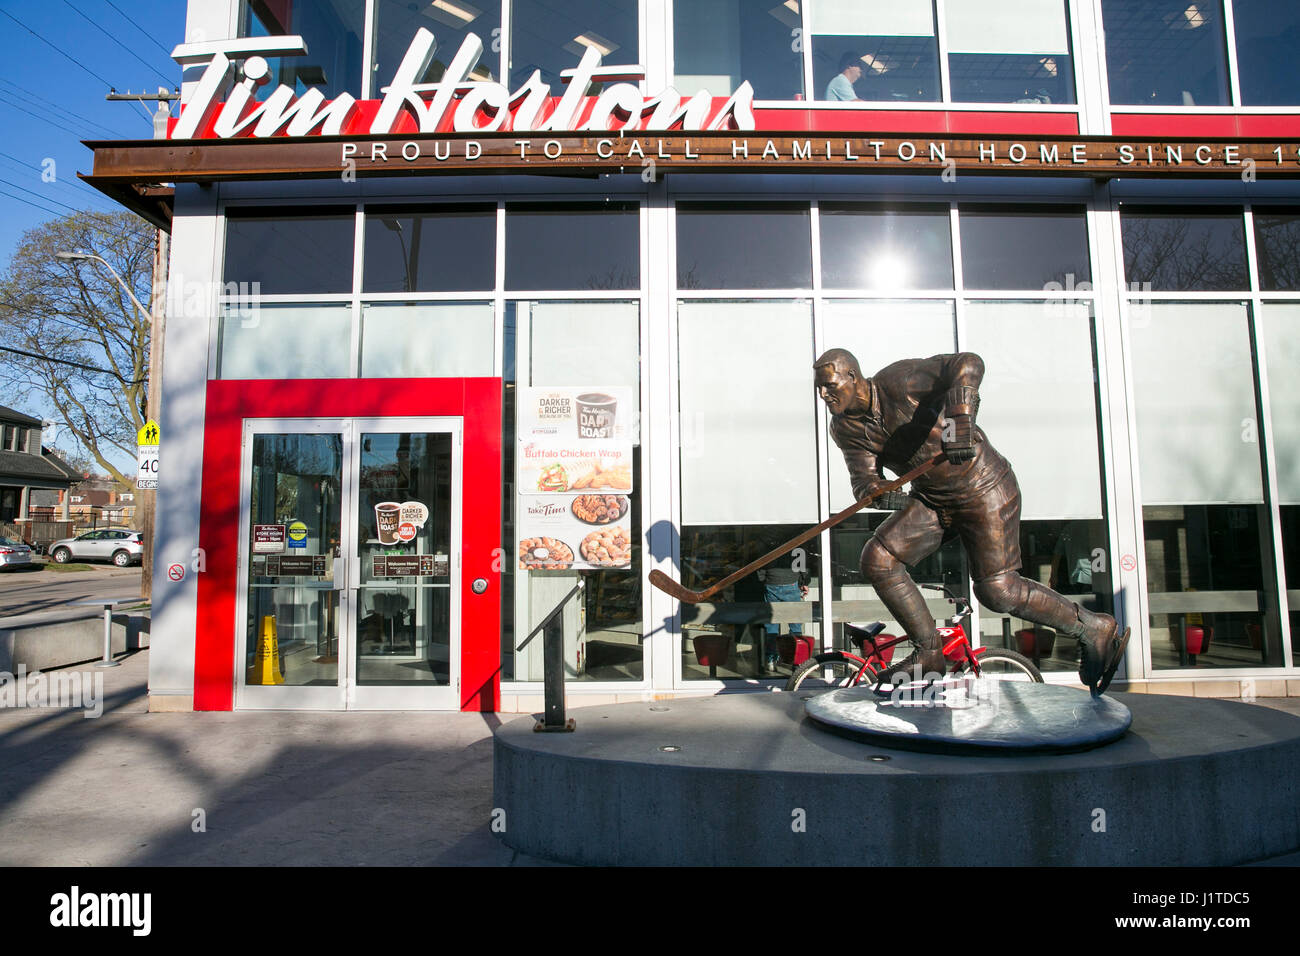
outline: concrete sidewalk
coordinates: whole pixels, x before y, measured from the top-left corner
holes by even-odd
[[[0,709],[0,865],[116,866],[139,865],[548,865],[505,847],[488,829],[492,813],[492,729],[514,715],[391,713],[148,713],[146,691],[148,650],[125,657],[123,666],[104,671],[104,716],[86,720],[80,710]],[[1300,699],[1261,700],[1263,704],[1300,713]],[[207,832],[193,830],[200,809]],[[66,670],[95,673],[88,664]]]
[[[120,866],[131,865],[546,865],[506,848],[488,829],[492,811],[492,729],[499,721],[495,715],[394,713],[147,713],[147,649],[124,659],[123,667],[104,670],[104,716],[87,720],[80,710],[0,709],[0,865]],[[201,809],[207,832],[192,829]],[[87,664],[66,671],[93,672]]]

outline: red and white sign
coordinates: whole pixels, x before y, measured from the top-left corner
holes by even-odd
[[[328,102],[317,87],[298,95],[293,88],[281,84],[263,102],[255,99],[258,87],[270,81],[268,58],[301,55],[308,51],[302,36],[243,38],[187,44],[176,47],[171,56],[185,68],[205,64],[205,70],[169,135],[171,139],[380,134],[410,132],[429,134],[438,132],[666,130],[754,130],[753,89],[746,81],[719,107],[707,91],[698,92],[683,104],[682,95],[671,86],[650,98],[643,95],[638,85],[646,71],[635,65],[601,67],[602,53],[588,45],[575,69],[563,71],[564,92],[556,98],[537,70],[513,93],[501,84],[470,79],[484,51],[482,39],[470,32],[448,63],[440,83],[419,83],[434,59],[438,44],[430,30],[419,28],[381,100],[360,102],[347,92]],[[235,60],[242,60],[242,77],[223,103],[218,102]],[[587,95],[593,82],[604,86],[596,98]]]
[[[178,582],[184,578],[185,574],[185,567],[181,564],[170,564],[167,570],[168,578],[173,581]]]
[[[1123,571],[1128,572],[1132,572],[1136,570],[1137,566],[1137,562],[1135,556],[1128,554],[1122,555],[1120,564]]]

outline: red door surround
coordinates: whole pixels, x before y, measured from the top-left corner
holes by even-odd
[[[199,544],[206,553],[206,571],[198,576],[194,693],[195,710],[232,710],[236,677],[235,645],[238,568],[243,424],[246,418],[327,418],[445,416],[464,419],[461,588],[461,710],[491,712],[499,708],[500,662],[500,572],[502,469],[501,380],[497,378],[461,379],[416,379],[209,381],[207,387]],[[484,595],[474,595],[470,582],[481,577],[490,583]]]

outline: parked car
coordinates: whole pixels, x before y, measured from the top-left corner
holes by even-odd
[[[75,537],[58,540],[51,543],[48,550],[50,557],[57,563],[67,563],[72,560],[111,560],[118,568],[142,561],[143,547],[140,532],[122,529],[100,529],[83,533]]]
[[[0,537],[0,568],[5,568],[19,566],[30,566],[32,562],[32,553],[30,547],[21,541]]]

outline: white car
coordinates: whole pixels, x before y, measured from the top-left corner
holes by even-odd
[[[32,552],[30,547],[21,541],[0,537],[0,568],[20,566],[30,566],[32,562]]]
[[[111,560],[115,566],[124,567],[142,561],[143,549],[140,532],[121,529],[101,529],[86,532],[73,538],[61,539],[50,544],[48,552],[53,561],[62,564],[74,560]]]

